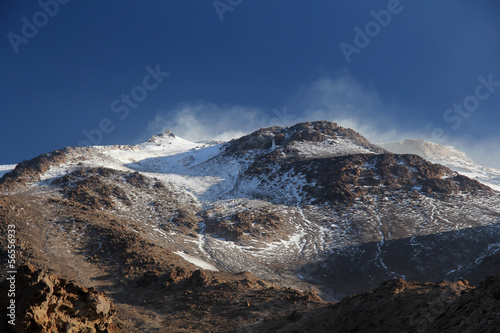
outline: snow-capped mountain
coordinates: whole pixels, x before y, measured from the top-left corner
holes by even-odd
[[[12,171],[15,167],[17,165],[13,164],[9,164],[5,165],[0,165],[0,178],[6,173]]]
[[[66,239],[56,246],[50,240],[36,248],[29,248],[30,241],[25,242],[26,252],[36,254],[38,262],[55,262],[62,254],[71,259],[71,268],[77,263],[93,272],[89,257],[116,267],[130,263],[110,248],[112,236],[119,230],[125,236],[171,252],[173,256],[204,269],[225,272],[249,271],[257,277],[303,290],[315,285],[325,299],[334,299],[376,286],[385,280],[397,277],[424,281],[460,278],[473,272],[485,259],[500,251],[500,194],[487,187],[444,166],[431,163],[415,154],[394,154],[368,141],[358,133],[330,122],[311,122],[286,128],[276,127],[265,128],[227,143],[192,143],[166,131],[139,145],[78,147],[52,152],[21,163],[0,179],[0,191],[11,200],[31,203],[23,213],[37,211],[21,219],[19,228],[28,240],[38,227],[51,234],[53,239]],[[75,279],[82,278],[77,269],[65,272]],[[455,158],[466,161],[463,155],[456,153]],[[92,278],[86,278],[85,283],[92,284]]]
[[[464,153],[451,146],[445,146],[419,139],[406,139],[401,141],[380,144],[380,146],[394,153],[403,154],[416,154],[434,163],[441,164],[470,178],[478,181],[500,192],[500,170],[482,166],[476,163]]]

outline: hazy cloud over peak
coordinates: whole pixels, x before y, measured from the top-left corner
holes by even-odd
[[[324,120],[335,122],[341,126],[354,129],[374,143],[379,143],[402,140],[408,138],[419,138],[433,142],[431,125],[425,126],[402,126],[398,119],[388,116],[386,111],[390,109],[397,112],[398,106],[384,104],[376,90],[368,87],[347,74],[331,78],[323,77],[295,91],[286,106],[269,110],[258,106],[226,105],[220,106],[211,102],[201,101],[177,104],[174,108],[157,112],[156,117],[149,122],[146,135],[149,136],[169,129],[177,135],[192,141],[211,140],[221,140],[225,141],[242,136],[260,128],[272,126],[290,126],[296,123],[309,121]],[[500,142],[495,138],[480,141],[458,136],[450,136],[438,143],[453,146],[464,151],[477,162],[494,167],[500,167],[500,153],[496,149]]]

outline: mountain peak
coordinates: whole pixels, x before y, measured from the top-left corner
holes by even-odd
[[[190,142],[188,141],[183,139],[176,135],[168,129],[164,131],[155,135],[151,136],[145,143],[150,145],[153,144],[157,146],[161,146],[170,145],[174,143],[175,142],[179,143],[180,142]]]
[[[176,138],[176,135],[168,129],[161,133],[154,135],[148,139],[148,142],[157,142],[163,139],[171,139]]]
[[[451,146],[445,146],[435,143],[419,139],[408,139],[400,141],[380,144],[380,146],[394,153],[403,154],[415,154],[424,158],[433,163],[441,164],[470,178],[478,181],[500,192],[500,170],[493,169],[488,167],[481,166],[476,163],[463,152],[458,150]]]
[[[465,153],[458,150],[451,146],[445,146],[420,139],[406,139],[401,141],[379,144],[384,148],[394,153],[413,153],[430,160],[445,159],[460,159],[469,162],[473,162]]]
[[[227,150],[230,152],[237,152],[241,153],[256,149],[262,149],[266,150],[272,147],[281,147],[288,150],[299,151],[321,150],[329,155],[339,155],[355,153],[385,153],[385,150],[371,143],[357,132],[351,129],[342,127],[335,123],[327,121],[317,121],[313,122],[304,122],[288,127],[280,127],[276,126],[260,129],[250,134],[234,140],[228,143]]]

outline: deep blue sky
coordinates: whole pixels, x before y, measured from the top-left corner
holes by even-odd
[[[475,94],[479,75],[500,83],[500,2],[496,0],[422,0],[380,1],[319,1],[223,0],[219,2],[238,4],[224,13],[221,21],[212,1],[74,0],[59,6],[58,12],[45,23],[38,1],[3,0],[0,4],[0,108],[0,164],[15,163],[58,148],[77,145],[86,139],[82,131],[97,128],[102,119],[109,118],[113,131],[103,134],[101,144],[132,144],[160,129],[170,127],[187,137],[196,138],[221,132],[243,132],[268,124],[290,124],[295,120],[344,120],[374,141],[415,136],[455,145],[464,150],[479,162],[500,168],[500,85],[493,92],[480,88],[483,99],[468,118],[450,110],[447,123],[443,117],[447,109]],[[154,69],[158,64],[161,71],[170,72],[123,120],[111,110],[111,103],[142,83],[149,66]],[[369,13],[387,9],[388,5],[395,5],[390,23],[373,32],[368,45],[352,55],[350,64],[346,60],[339,45],[343,42],[354,45],[355,27],[365,30],[367,24],[375,18]],[[23,38],[23,16],[31,23],[38,18],[38,33],[17,45],[17,54],[9,37],[15,34]],[[431,136],[436,127],[443,129],[443,135]],[[118,100],[117,108],[126,105]],[[41,0],[50,4],[56,0]]]

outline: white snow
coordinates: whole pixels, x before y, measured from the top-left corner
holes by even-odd
[[[401,272],[395,273],[384,256],[383,247],[404,224],[408,237],[414,237],[412,243],[416,253],[423,250],[426,245],[418,243],[415,237],[458,229],[482,226],[498,222],[498,216],[492,213],[500,212],[500,200],[496,198],[469,198],[457,196],[446,202],[426,197],[419,193],[412,197],[399,193],[392,195],[367,195],[367,199],[375,205],[372,209],[360,201],[351,207],[344,207],[339,212],[326,205],[308,205],[304,191],[305,186],[315,186],[302,175],[292,172],[283,172],[278,163],[264,174],[247,176],[244,172],[259,153],[258,149],[246,151],[244,156],[225,156],[221,154],[222,143],[193,143],[166,133],[144,143],[128,146],[98,146],[76,149],[75,155],[62,165],[52,167],[41,179],[47,181],[81,167],[103,167],[126,171],[137,171],[175,188],[176,193],[184,201],[197,206],[218,220],[231,220],[230,216],[246,210],[265,210],[279,215],[285,227],[265,240],[254,238],[236,241],[219,238],[205,232],[206,228],[204,222],[199,223],[196,237],[189,236],[175,230],[163,229],[161,225],[172,219],[171,213],[158,213],[148,206],[152,199],[147,192],[131,194],[131,200],[138,204],[134,208],[120,207],[120,212],[130,220],[132,230],[169,249],[175,249],[175,253],[194,265],[207,270],[252,271],[263,277],[277,278],[269,267],[275,264],[290,267],[300,267],[307,263],[316,261],[334,252],[364,243],[369,234],[373,235],[372,241],[380,243],[373,255],[373,263],[392,276],[402,276]],[[307,158],[321,158],[358,153],[374,153],[347,138],[337,137],[320,142],[296,142],[293,146],[300,156]],[[472,162],[458,154],[443,155],[450,161],[457,161],[462,167]],[[469,171],[481,176],[482,169],[475,165],[469,165]],[[388,216],[397,218],[393,224],[386,221]],[[491,216],[483,214],[485,207],[491,210]],[[373,164],[365,163],[364,168],[374,168]],[[271,149],[280,149],[280,145],[271,145]],[[497,177],[500,188],[500,170]],[[413,189],[422,190],[420,184]],[[453,225],[449,221],[460,221]]]
[[[218,271],[218,269],[214,266],[202,260],[195,257],[189,255],[181,251],[173,252],[187,261],[203,269],[213,271]]]
[[[6,165],[0,165],[0,178],[6,173],[10,172],[11,171],[16,167],[16,164],[10,164]]]
[[[422,140],[407,139],[402,141],[379,144],[382,147],[395,153],[412,154],[418,155],[433,163],[437,163],[445,166],[461,174],[478,181],[488,186],[497,191],[500,191],[500,170],[482,166],[476,163],[464,153],[451,146],[445,146]]]
[[[338,137],[335,139],[327,139],[319,142],[301,141],[293,143],[292,148],[299,150],[299,155],[308,158],[322,158],[352,154],[373,153],[372,151],[358,144],[347,138],[342,137]]]

